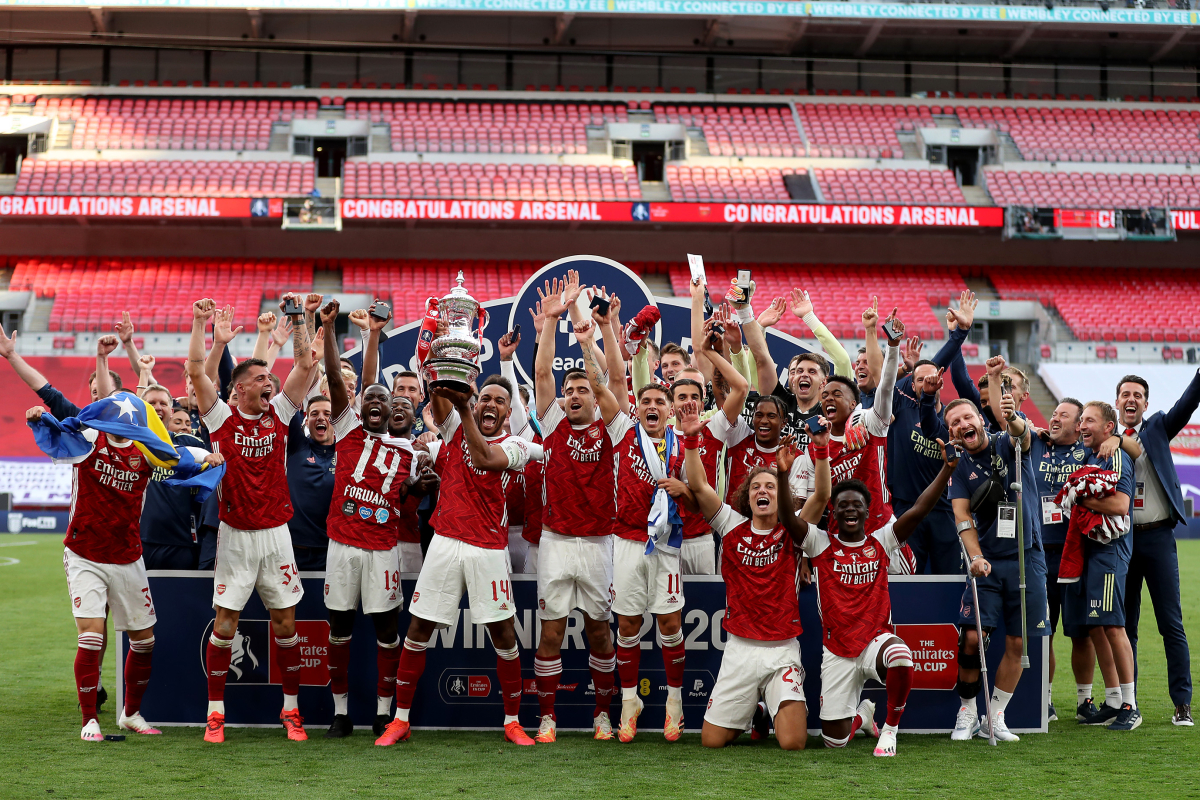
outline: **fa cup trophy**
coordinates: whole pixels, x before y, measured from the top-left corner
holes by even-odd
[[[436,318],[445,319],[448,329],[446,334],[432,339],[428,346],[428,357],[421,366],[421,374],[428,386],[444,386],[460,391],[468,391],[480,372],[479,359],[484,340],[483,333],[489,318],[488,312],[465,290],[463,272],[459,271],[456,281],[457,285],[442,299],[428,298],[426,322]],[[472,325],[477,318],[478,328],[473,334]],[[423,350],[424,340],[417,345]],[[422,329],[422,341],[427,332]]]

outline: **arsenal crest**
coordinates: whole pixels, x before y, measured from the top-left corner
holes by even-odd
[[[868,545],[863,547],[861,552],[865,558],[871,559],[875,558],[876,554],[875,546]]]
[[[131,469],[136,470],[140,469],[141,463],[141,459],[140,455],[131,455],[128,460],[129,465]]]
[[[274,425],[274,420],[270,416],[264,415],[260,422],[263,428],[272,428]]]
[[[598,428],[591,428],[588,432],[589,437],[593,439],[598,439],[602,436],[602,431]]]

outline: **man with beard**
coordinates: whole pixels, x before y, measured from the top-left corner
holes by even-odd
[[[1004,711],[1021,676],[1022,630],[1017,547],[1024,548],[1028,636],[1045,636],[1049,631],[1046,596],[1046,569],[1040,541],[1040,501],[1031,490],[1037,484],[1029,448],[1032,427],[1016,415],[1011,396],[997,393],[992,399],[995,415],[1008,421],[1007,433],[986,434],[982,416],[969,400],[958,399],[946,405],[945,416],[950,438],[962,442],[965,451],[950,482],[949,492],[971,575],[976,578],[980,606],[974,607],[969,577],[964,590],[960,620],[958,695],[962,700],[951,739],[968,740],[975,735],[987,738],[989,725],[998,741],[1019,741],[1004,722]],[[995,676],[991,707],[994,718],[980,725],[975,700],[981,687],[980,667],[984,643],[978,640],[975,622],[977,613],[986,634],[1004,623],[1006,650]],[[1016,519],[1001,520],[1000,505],[1008,500],[1008,488],[1016,471],[1014,439],[1022,442],[1021,479],[1027,489],[1023,495],[1020,528],[1022,541],[1018,542]],[[941,426],[931,404],[922,405],[925,436],[937,437]],[[993,383],[998,386],[1003,358],[988,360]]]
[[[621,414],[617,397],[600,384],[598,361],[587,334],[592,322],[576,321],[586,370],[568,369],[561,382],[563,404],[558,403],[553,367],[559,318],[572,307],[582,291],[576,271],[570,271],[564,283],[556,279],[541,292],[543,319],[534,368],[536,409],[543,436],[543,483],[538,488],[544,501],[537,571],[541,629],[534,665],[539,704],[540,726],[535,740],[543,744],[556,741],[555,699],[562,670],[560,653],[569,613],[577,607],[583,614],[583,627],[589,643],[589,667],[596,693],[592,735],[598,740],[613,739],[609,710],[612,700],[616,662],[610,625],[614,585],[612,536],[616,502],[613,443],[606,430]],[[609,358],[616,357],[622,382],[625,372],[609,315],[595,316],[606,342]]]
[[[342,738],[353,734],[353,724],[348,713],[348,681],[350,645],[358,603],[371,618],[377,638],[377,716],[387,717],[399,660],[398,615],[403,602],[398,545],[400,510],[416,475],[414,454],[409,440],[388,437],[391,397],[385,386],[375,383],[366,386],[361,396],[361,422],[355,413],[339,362],[335,324],[340,306],[335,299],[322,308],[320,318],[324,331],[324,356],[337,454],[341,456],[336,469],[332,502],[327,509],[329,548],[324,597],[330,620],[328,662],[335,714],[325,738]]]
[[[704,465],[698,455],[701,424],[698,405],[689,401],[679,408],[687,474],[698,507],[722,538],[722,574],[726,582],[727,606],[722,624],[728,635],[721,666],[705,715],[701,735],[702,746],[720,749],[740,736],[755,717],[759,695],[765,698],[765,709],[774,719],[776,737],[783,750],[802,750],[807,742],[807,710],[798,640],[802,630],[796,584],[800,542],[819,518],[829,496],[828,459],[818,458],[816,489],[798,516],[782,475],[790,465],[790,446],[780,449],[785,454],[776,467],[757,467],[738,488],[733,504],[723,503],[707,481]],[[814,435],[814,447],[824,450],[826,433]]]
[[[1182,494],[1169,443],[1188,423],[1200,403],[1200,373],[1196,374],[1172,408],[1145,417],[1149,394],[1148,382],[1134,374],[1123,377],[1117,387],[1116,405],[1125,439],[1136,437],[1145,451],[1136,461],[1137,482],[1133,510],[1133,546],[1126,586],[1127,608],[1126,626],[1136,660],[1142,584],[1146,582],[1166,654],[1169,692],[1175,710],[1171,721],[1178,726],[1193,726],[1190,706],[1192,691],[1189,648],[1183,625],[1180,599],[1178,558],[1173,528],[1185,520]]]
[[[926,411],[938,420],[943,371],[960,355],[961,347],[972,326],[977,302],[971,292],[963,292],[958,307],[947,310],[956,323],[947,340],[931,360],[916,360],[912,374],[896,380],[892,406],[893,420],[888,439],[889,484],[894,514],[903,514],[916,500],[940,470],[941,461],[936,443],[937,436],[947,439],[946,434],[932,434],[921,424]],[[908,541],[916,558],[918,574],[962,574],[961,550],[954,528],[954,514],[948,498],[943,498],[920,524]],[[956,382],[957,391],[964,391]]]
[[[592,391],[605,411],[614,411],[606,424],[616,463],[616,511],[613,532],[613,612],[618,616],[617,663],[621,679],[622,708],[618,739],[624,743],[634,739],[643,703],[637,694],[643,614],[654,613],[661,640],[668,692],[663,737],[676,742],[683,730],[682,688],[685,657],[681,624],[684,601],[680,579],[683,526],[675,499],[688,493],[680,478],[682,454],[673,431],[669,430],[670,391],[652,382],[638,389],[636,419],[625,413],[629,401],[622,389],[625,385],[623,361],[617,359],[615,335],[606,335],[608,385],[601,384],[601,370],[593,342],[595,323],[574,318]]]
[[[283,705],[280,718],[291,741],[307,740],[298,706],[300,651],[295,625],[295,607],[304,595],[287,525],[293,513],[286,477],[287,431],[312,377],[314,367],[303,324],[295,324],[293,346],[295,365],[277,396],[264,361],[250,358],[235,366],[231,381],[239,397],[235,407],[221,401],[212,380],[204,373],[206,321],[216,313],[216,304],[208,298],[195,302],[187,366],[214,450],[224,456],[228,468],[218,489],[220,522],[215,565],[213,604],[217,614],[206,651],[209,703],[205,742],[224,742],[224,692],[238,620],[251,592],[257,590],[271,617],[282,677]],[[304,306],[319,306],[320,295],[309,295]]]
[[[497,655],[497,671],[504,710],[504,740],[531,747],[535,742],[522,730],[518,717],[522,684],[507,552],[508,533],[506,488],[531,457],[541,458],[541,448],[503,432],[514,391],[508,381],[495,374],[483,381],[473,410],[470,389],[463,391],[444,386],[431,387],[430,406],[444,443],[440,498],[433,522],[435,531],[410,603],[411,621],[404,643],[397,675],[396,716],[375,743],[385,747],[410,738],[409,716],[415,691],[425,666],[425,652],[436,629],[456,622],[463,593],[468,593],[473,622],[486,626]]]
[[[886,445],[891,419],[892,394],[904,326],[896,317],[896,308],[888,318],[894,324],[897,337],[889,340],[881,377],[879,402],[867,410],[859,410],[858,386],[852,378],[836,375],[828,378],[821,392],[824,416],[830,427],[829,455],[832,478],[837,483],[849,479],[861,480],[870,491],[870,519],[865,523],[868,534],[882,528],[893,515],[886,486],[887,472]],[[796,458],[788,477],[791,488],[800,497],[807,497],[812,491],[812,483],[815,479],[815,462],[808,453]],[[865,446],[851,450],[846,445],[846,432],[850,425],[864,425],[868,438]],[[829,521],[829,533],[837,533],[837,522],[835,517]],[[914,520],[914,526],[923,518],[922,514]]]
[[[1031,455],[1037,481],[1033,488],[1039,499],[1042,538],[1047,562],[1047,589],[1051,627],[1050,640],[1049,681],[1052,686],[1056,667],[1053,639],[1062,609],[1063,591],[1058,582],[1060,565],[1069,522],[1054,501],[1070,474],[1084,465],[1089,452],[1081,441],[1079,427],[1084,404],[1073,398],[1063,398],[1049,419],[1047,430],[1031,440]],[[1106,704],[1111,710],[1102,722],[1107,725],[1120,709],[1120,691],[1111,652],[1106,639],[1098,639],[1095,647],[1086,630],[1071,623],[1063,616],[1063,633],[1072,639],[1071,665],[1077,689],[1076,721],[1087,723],[1098,711],[1092,696],[1095,665],[1098,659],[1106,690]],[[1135,448],[1140,455],[1140,448],[1132,437],[1123,440],[1119,436],[1106,439],[1101,446],[1101,453],[1108,459],[1118,446]],[[1057,718],[1051,692],[1048,685],[1048,716],[1051,721]]]
[[[439,482],[432,465],[437,456],[438,442],[416,445],[417,473],[422,489],[408,494],[399,506],[399,555],[401,573],[414,574],[421,572],[424,560],[421,543],[421,525],[422,515],[436,499]],[[405,371],[396,375],[392,385],[389,424],[389,433],[392,437],[414,440],[423,432],[420,410],[424,394],[419,376],[413,372]],[[353,322],[356,316],[366,335],[363,345],[363,376],[378,376],[379,342],[383,330],[391,319],[390,308],[382,319],[374,315],[380,308],[377,300],[366,309],[358,309],[350,315]],[[377,723],[377,735],[382,732]]]

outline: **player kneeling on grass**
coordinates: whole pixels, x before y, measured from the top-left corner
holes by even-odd
[[[719,748],[733,741],[747,729],[756,711],[760,693],[774,719],[777,739],[784,750],[803,750],[807,740],[807,714],[798,639],[802,631],[795,583],[799,544],[819,517],[829,496],[830,478],[828,458],[817,463],[816,488],[797,517],[785,477],[791,460],[774,467],[754,467],[735,495],[736,509],[722,502],[707,481],[703,462],[699,455],[701,424],[696,403],[686,403],[679,411],[689,486],[699,509],[722,538],[722,574],[726,583],[727,605],[723,624],[728,636],[721,667],[703,722],[701,741],[704,746]],[[791,456],[791,445],[784,443],[778,451]]]
[[[433,385],[430,402],[433,418],[440,428],[446,459],[441,475],[441,490],[433,525],[436,532],[430,544],[410,603],[411,622],[403,646],[397,676],[397,707],[395,717],[375,743],[382,747],[410,738],[409,715],[417,683],[424,671],[425,652],[436,628],[455,623],[463,593],[469,593],[471,620],[487,627],[497,654],[497,671],[504,709],[504,739],[523,746],[535,744],[521,727],[518,716],[522,691],[521,670],[514,621],[516,607],[510,588],[506,489],[532,457],[541,459],[541,448],[502,430],[510,411],[511,386],[506,379],[492,375],[483,383],[473,410],[470,405],[471,392]]]
[[[832,533],[811,526],[799,541],[800,551],[812,560],[824,630],[824,649],[821,673],[821,705],[822,735],[828,747],[845,747],[859,729],[878,736],[874,756],[895,756],[897,730],[913,680],[913,656],[908,646],[893,632],[887,568],[899,549],[936,505],[959,459],[947,453],[943,441],[937,440],[943,456],[943,468],[908,511],[869,534],[873,498],[869,487],[855,479],[841,481],[832,489],[832,517],[838,532]],[[868,678],[887,685],[887,716],[881,733],[873,720],[875,705],[870,701],[857,701]],[[814,461],[821,464],[828,456],[827,448],[815,440],[809,451]],[[790,468],[790,452],[778,457],[781,469]]]
[[[320,312],[325,333],[324,358],[328,380],[337,459],[333,497],[327,520],[329,544],[324,595],[330,621],[328,664],[335,716],[325,738],[342,738],[354,732],[348,709],[348,669],[355,612],[361,598],[364,612],[371,616],[378,644],[377,661],[379,674],[377,707],[384,718],[377,733],[382,734],[390,707],[399,660],[398,613],[404,602],[400,585],[399,532],[400,508],[415,484],[415,457],[409,440],[389,437],[391,393],[379,383],[364,387],[361,403],[361,425],[349,401],[341,370],[334,327],[340,307],[334,300]],[[407,405],[399,410],[408,414],[411,426],[412,409],[406,398],[401,398]]]

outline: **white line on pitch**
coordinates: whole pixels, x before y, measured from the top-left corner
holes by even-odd
[[[20,546],[35,545],[39,542],[35,541],[24,541],[22,542],[16,542],[0,543],[0,547],[9,547]]]

